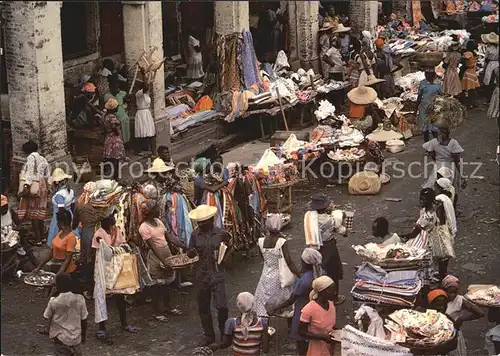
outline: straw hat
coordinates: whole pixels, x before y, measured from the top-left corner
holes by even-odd
[[[377,78],[372,74],[370,74],[367,78],[366,82],[363,84],[366,86],[368,86],[383,82],[387,81],[385,79],[381,79]]]
[[[334,28],[334,25],[329,21],[325,21],[322,26],[318,31],[321,32],[328,31]]]
[[[481,40],[486,43],[494,44],[498,44],[499,42],[499,35],[493,32],[488,33],[490,34],[482,34],[481,36]]]
[[[206,205],[200,205],[197,207],[188,214],[190,219],[194,221],[205,221],[215,216],[217,212],[217,208],[212,206]]]
[[[379,177],[376,173],[368,171],[363,171],[357,173],[353,175],[349,181],[348,186],[349,193],[353,195],[372,195],[376,194],[380,191],[381,187],[381,181]]]
[[[340,33],[347,32],[351,30],[351,27],[346,27],[342,24],[339,24],[333,32],[336,33]]]
[[[370,140],[378,142],[386,142],[390,140],[399,139],[400,139],[404,136],[398,132],[391,130],[384,130],[383,128],[383,124],[379,124],[377,129],[365,137]]]
[[[373,89],[369,87],[364,86],[360,86],[358,87],[353,89],[349,91],[347,95],[349,100],[353,103],[356,104],[361,105],[365,105],[373,103],[377,98],[377,92]]]
[[[146,170],[146,172],[151,173],[162,173],[174,170],[175,168],[171,166],[167,166],[164,161],[160,158],[156,158],[153,162],[151,167],[150,168]]]
[[[59,182],[64,180],[73,178],[72,176],[65,173],[63,169],[59,168],[56,168],[53,172],[51,176],[51,181],[54,182]]]
[[[118,101],[114,98],[110,98],[106,101],[105,105],[105,109],[109,110],[113,110],[117,108],[119,104],[118,105]]]

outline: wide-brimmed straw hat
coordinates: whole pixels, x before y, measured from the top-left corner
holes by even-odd
[[[372,74],[367,77],[367,81],[363,84],[366,86],[368,86],[383,82],[387,81],[385,79],[381,79],[374,77],[376,76]]]
[[[171,166],[166,165],[164,161],[160,158],[156,158],[152,163],[152,165],[148,170],[147,168],[146,172],[151,173],[162,173],[174,170],[176,168]]]
[[[51,181],[54,182],[59,182],[64,180],[74,178],[70,175],[66,174],[64,170],[61,168],[56,168],[53,172],[51,176]]]
[[[351,90],[347,93],[348,98],[352,103],[360,105],[365,105],[373,103],[377,98],[377,92],[372,88],[364,86],[358,86],[358,87]]]
[[[188,214],[190,219],[194,221],[205,221],[215,216],[217,212],[217,208],[212,206],[206,205],[200,205],[197,207]]]
[[[309,204],[311,209],[314,210],[324,210],[328,208],[331,204],[331,200],[329,198],[322,194],[317,194],[313,195],[311,200]]]
[[[486,43],[494,44],[498,44],[499,42],[499,35],[493,32],[489,32],[491,33],[481,35],[481,40]]]
[[[340,33],[347,32],[351,30],[351,27],[346,27],[342,24],[340,23],[334,30],[333,32],[336,33]]]
[[[322,26],[318,31],[321,32],[328,31],[334,28],[334,25],[329,21],[325,21]]]

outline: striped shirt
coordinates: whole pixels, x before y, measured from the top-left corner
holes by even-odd
[[[234,356],[260,355],[263,333],[266,328],[267,330],[267,319],[259,317],[257,322],[253,325],[249,327],[249,332],[247,340],[244,339],[241,326],[241,318],[230,318],[226,321],[225,330],[225,334],[232,336],[232,347]]]

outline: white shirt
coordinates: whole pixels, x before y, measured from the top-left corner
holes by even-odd
[[[81,344],[81,336],[82,332],[81,325],[81,321],[87,319],[88,313],[84,297],[81,295],[70,292],[62,293],[58,296],[54,298],[51,298],[44,313],[44,318],[49,319],[49,336],[51,339],[56,338],[64,344],[68,346],[75,346]]]

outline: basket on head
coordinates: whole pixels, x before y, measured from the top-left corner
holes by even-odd
[[[422,67],[429,68],[434,68],[440,64],[443,59],[443,53],[441,52],[417,52],[414,56],[414,60],[419,63]]]

